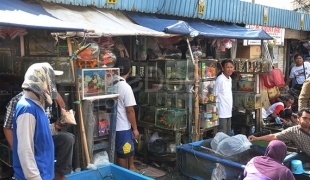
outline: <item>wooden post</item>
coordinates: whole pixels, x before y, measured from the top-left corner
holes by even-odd
[[[195,91],[194,98],[195,96],[194,111],[194,125],[192,129],[193,133],[193,139],[192,139],[194,142],[199,140],[200,138],[200,132],[199,115],[199,102],[198,91],[199,83],[198,66],[198,58],[196,55],[194,59],[191,48],[188,38],[187,39],[187,43],[191,58],[192,62],[193,60],[194,68],[195,86]]]
[[[78,105],[78,109],[79,119],[81,135],[83,145],[83,149],[85,154],[86,162],[88,164],[90,163],[90,159],[87,142],[85,130],[83,117],[82,110],[82,105],[80,101],[81,101],[80,97],[79,84],[76,72],[76,65],[73,61],[74,66],[73,64],[74,71],[73,71],[75,78],[76,95],[77,99],[80,102],[76,105]],[[72,48],[71,39],[69,38],[67,38],[67,42],[69,55],[71,58],[72,54]]]
[[[195,134],[193,136],[193,140],[195,141],[199,141],[200,137],[200,131],[199,114],[199,96],[198,98],[199,83],[198,66],[198,58],[199,57],[195,56],[195,64],[194,68],[195,72],[195,96],[194,94],[195,99],[194,114],[195,130]]]

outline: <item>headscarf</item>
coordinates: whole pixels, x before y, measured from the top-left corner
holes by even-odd
[[[293,176],[290,170],[282,164],[284,160],[285,156],[286,158],[287,149],[286,145],[281,141],[277,140],[274,140],[269,143],[264,156],[261,156],[255,157],[253,162],[256,169],[262,174],[270,179],[275,180],[281,180],[292,179]]]
[[[52,99],[57,99],[58,97],[58,93],[56,88],[55,73],[53,69],[49,63],[35,63],[29,67],[25,75],[23,85],[22,83],[22,88],[25,89],[29,90],[39,95],[41,100],[41,98],[50,105],[52,105]]]

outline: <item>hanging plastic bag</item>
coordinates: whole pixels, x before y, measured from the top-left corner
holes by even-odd
[[[217,147],[220,142],[224,139],[228,138],[229,136],[222,132],[218,132],[215,136],[211,142],[211,147],[213,150],[217,150]]]
[[[226,178],[226,172],[225,168],[222,164],[218,163],[216,163],[216,167],[213,169],[212,173],[211,180],[225,180]]]
[[[217,151],[222,154],[226,156],[231,156],[245,151],[249,149],[252,144],[247,138],[245,135],[238,134],[238,135],[231,137],[223,139],[218,145],[217,147]]]

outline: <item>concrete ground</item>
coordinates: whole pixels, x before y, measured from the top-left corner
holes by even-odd
[[[164,162],[160,163],[152,162],[148,164],[146,164],[139,160],[135,160],[135,164],[136,168],[140,171],[140,173],[157,180],[174,180],[172,179],[181,180],[190,180],[193,178],[190,178],[184,175],[176,168],[175,163],[168,162]]]

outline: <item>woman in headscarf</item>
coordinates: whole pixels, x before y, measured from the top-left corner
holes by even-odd
[[[274,140],[269,143],[264,156],[260,156],[252,158],[247,164],[244,171],[244,176],[245,176],[244,180],[295,180],[294,176],[288,168],[282,164],[284,160],[285,156],[286,158],[287,149],[286,145],[281,141],[277,140]]]

